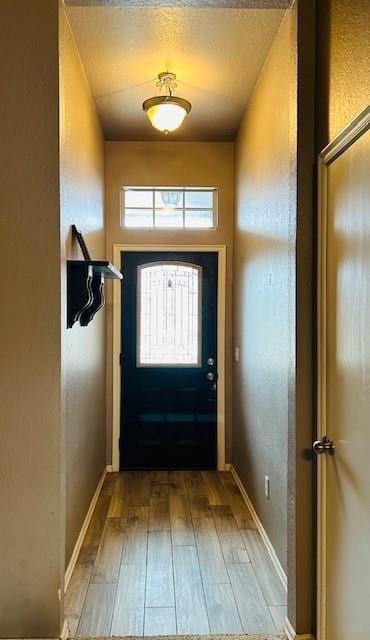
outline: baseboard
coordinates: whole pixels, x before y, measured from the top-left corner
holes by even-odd
[[[297,634],[294,629],[288,618],[286,618],[285,623],[285,628],[284,630],[288,638],[288,640],[315,640],[315,638],[313,634]]]
[[[66,591],[72,574],[84,539],[86,533],[89,525],[100,493],[102,488],[105,477],[107,473],[107,468],[105,468],[99,481],[92,499],[77,540],[70,560],[67,568],[65,574],[65,581],[64,590]]]
[[[106,468],[107,473],[112,473],[113,471],[113,465],[107,465]]]
[[[68,640],[68,639],[70,636],[70,630],[66,619],[64,621],[60,637],[60,640]]]
[[[218,471],[231,471],[231,469],[232,465],[228,463],[224,463],[222,466],[222,468],[220,467],[219,466]]]
[[[279,560],[272,544],[259,518],[239,476],[233,465],[231,465],[231,472],[251,513],[254,522],[262,538],[268,553],[286,591],[287,591],[287,576]]]

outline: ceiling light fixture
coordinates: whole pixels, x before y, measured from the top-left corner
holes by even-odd
[[[158,81],[156,85],[161,90],[165,90],[167,94],[149,98],[143,102],[143,110],[146,112],[153,127],[167,134],[172,131],[176,130],[182,123],[184,119],[191,109],[191,104],[188,100],[172,95],[177,87],[176,77],[175,73],[163,72],[158,75]]]

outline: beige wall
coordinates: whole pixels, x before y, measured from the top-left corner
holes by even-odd
[[[370,77],[369,70],[370,48],[370,3],[366,0],[321,0],[317,5],[317,76],[318,80],[317,91],[317,124],[318,132],[317,147],[319,152],[331,140],[356,116],[370,103]]]
[[[233,445],[233,462],[250,495],[259,516],[283,566],[287,569],[287,457],[290,383],[294,383],[294,350],[295,330],[293,309],[295,300],[294,268],[296,169],[296,49],[294,16],[290,13],[285,17],[242,121],[235,144],[235,223],[234,266],[234,346],[240,347],[240,362],[234,364]],[[264,475],[270,477],[270,500],[264,496]]]
[[[61,309],[60,284],[58,110],[58,0],[2,0],[0,27],[0,75],[2,80],[0,165],[1,199],[0,259],[2,278],[2,312],[0,316],[0,511],[0,637],[58,637],[60,605],[58,594],[64,570],[63,498],[61,472],[60,387],[60,319]]]
[[[4,293],[7,311],[1,317],[1,335],[0,402],[1,406],[0,453],[0,503],[3,516],[0,531],[0,637],[59,637],[63,604],[57,592],[63,593],[66,548],[69,556],[105,462],[105,349],[104,314],[96,318],[90,329],[66,331],[65,259],[72,255],[69,226],[73,221],[85,231],[93,254],[102,257],[105,250],[104,217],[104,146],[93,104],[63,12],[59,15],[58,0],[30,0],[26,3],[5,0],[2,4],[2,19],[0,25],[1,76],[7,87],[0,104],[3,124],[0,157],[2,211],[0,241]],[[65,526],[67,512],[67,542]]]
[[[107,226],[107,255],[112,259],[112,248],[114,243],[153,244],[219,244],[227,246],[227,298],[226,357],[227,400],[226,413],[226,439],[227,461],[231,456],[231,302],[233,223],[233,143],[169,142],[107,142],[106,147],[106,204]],[[213,231],[161,231],[157,230],[139,231],[120,228],[120,187],[125,185],[207,186],[216,186],[219,191],[219,220],[218,229]],[[107,397],[112,398],[112,304],[110,296],[108,301],[107,346]],[[112,417],[111,404],[108,402],[108,462],[110,462]]]
[[[234,419],[233,456],[282,563],[288,571],[288,618],[298,634],[310,633],[314,628],[314,603],[315,565],[313,471],[311,452],[313,434],[315,401],[313,384],[314,334],[314,283],[313,276],[314,254],[314,212],[313,189],[314,180],[315,6],[310,0],[298,0],[286,17],[273,46],[247,110],[236,145],[235,188],[236,197],[235,270],[234,300],[236,341],[250,339],[241,366],[235,365],[236,394],[233,412],[240,421]],[[263,490],[263,477],[271,467],[273,476],[271,500],[266,501]],[[247,308],[248,296],[255,293],[251,305]]]
[[[76,246],[72,248],[71,233],[71,224],[75,224],[83,233],[92,258],[105,259],[104,202],[104,144],[95,106],[65,14],[61,8],[60,21],[60,155],[61,227],[62,310],[61,321],[62,351],[62,395],[63,425],[65,437],[66,511],[66,565],[69,560],[93,495],[105,464],[105,309],[99,311],[88,327],[81,327],[78,323],[71,329],[66,330],[66,259],[81,257]]]

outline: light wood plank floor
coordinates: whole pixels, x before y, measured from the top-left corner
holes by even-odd
[[[281,630],[286,613],[286,594],[238,488],[229,472],[203,471],[135,471],[108,474],[106,478],[66,594],[65,603],[66,616],[72,636],[181,635],[189,634],[272,633]]]

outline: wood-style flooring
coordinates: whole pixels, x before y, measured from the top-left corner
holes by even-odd
[[[255,527],[250,513],[230,472],[157,471],[115,472],[107,475],[66,593],[65,608],[71,636],[120,636],[210,634],[273,633],[282,629],[286,613],[286,593]]]

